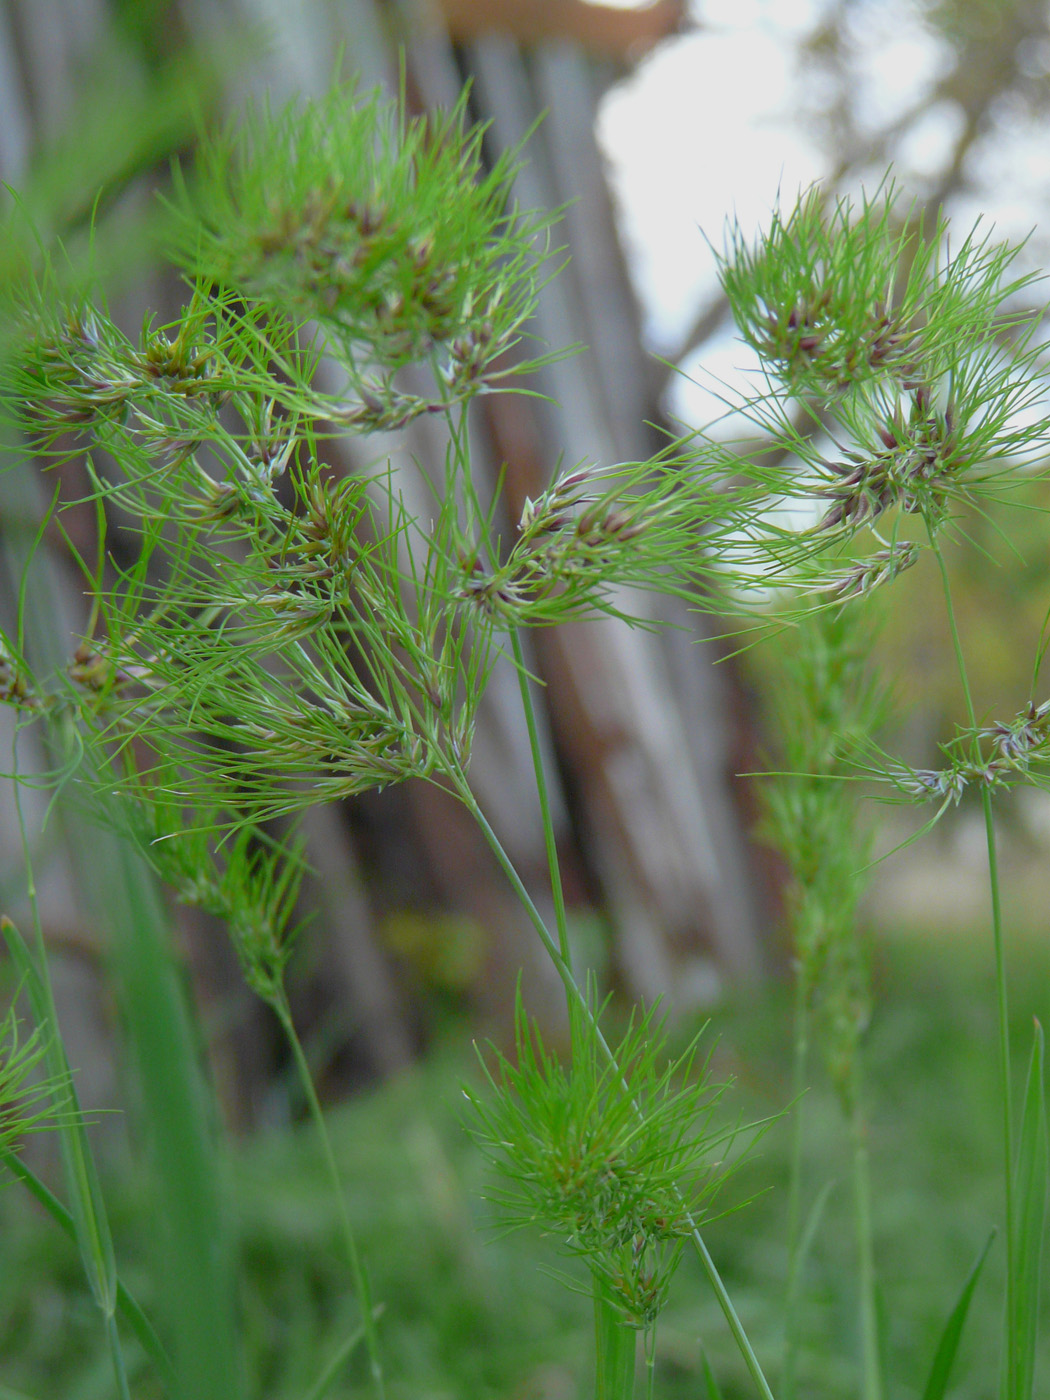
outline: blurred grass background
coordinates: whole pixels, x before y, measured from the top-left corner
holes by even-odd
[[[550,1275],[570,1269],[553,1241],[499,1232],[499,1216],[483,1201],[484,1170],[460,1122],[460,1082],[476,1077],[468,1026],[450,1015],[428,1060],[332,1113],[332,1129],[377,1298],[386,1305],[380,1329],[396,1400],[583,1400],[592,1338],[590,1302]],[[871,1151],[878,1210],[876,1239],[887,1331],[890,1396],[919,1397],[942,1324],[999,1213],[999,1125],[988,946],[982,929],[949,939],[916,927],[881,939],[876,962],[878,1005],[868,1044]],[[308,1131],[265,1132],[233,1146],[224,1165],[242,1273],[240,1301],[252,1392],[276,1400],[296,1400],[355,1323],[339,1253],[337,1220],[319,1155]],[[0,1393],[101,1400],[112,1381],[71,1245],[10,1188],[1,1194]],[[806,1096],[806,1171],[811,1194],[831,1183],[824,1219],[807,1269],[800,1393],[835,1400],[854,1394],[854,1289],[848,1146],[837,1103],[820,1083]],[[756,1346],[775,1376],[784,1281],[786,1180],[790,1114],[773,1128],[727,1191],[722,1207],[742,1206],[708,1228],[711,1248]],[[724,1111],[747,1120],[779,1113],[790,1095],[790,997],[773,988],[758,1003],[722,1007],[706,1034],[718,1037],[714,1074],[735,1080]],[[713,1301],[688,1255],[659,1326],[658,1393],[667,1400],[692,1400],[700,1393],[702,1345],[729,1400],[751,1393]],[[987,1400],[997,1382],[1003,1245],[997,1239],[977,1292],[951,1392],[955,1400]],[[134,1163],[111,1153],[105,1180],[124,1277],[149,1307],[151,1219]],[[1013,1021],[1019,1045],[1029,1039],[1032,1016],[1050,1017],[1050,951],[1037,931],[1014,950]],[[144,1376],[135,1383],[144,1400],[156,1393]],[[349,1371],[363,1385],[363,1362]]]

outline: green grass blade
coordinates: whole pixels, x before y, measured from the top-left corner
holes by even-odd
[[[969,1274],[947,1321],[936,1350],[929,1378],[923,1393],[923,1400],[943,1400],[976,1285],[995,1236],[994,1230],[990,1235]]]
[[[704,1395],[701,1400],[723,1400],[722,1392],[712,1371],[706,1353],[702,1349],[701,1358],[704,1380]]]
[[[884,1378],[889,1375],[889,1363],[890,1359],[889,1346],[889,1313],[883,1288],[880,1282],[876,1281],[874,1292],[877,1349],[880,1383],[880,1395],[885,1394]]]
[[[117,1309],[135,1334],[147,1355],[152,1359],[163,1379],[167,1391],[173,1391],[175,1387],[175,1376],[172,1364],[149,1318],[118,1277],[117,1282]],[[51,1191],[14,1152],[1,1152],[0,1160],[22,1184],[67,1235],[76,1242],[76,1230],[72,1215]],[[5,1399],[0,1390],[0,1400]]]
[[[1016,1253],[1012,1316],[1007,1318],[1007,1400],[1031,1400],[1033,1393],[1041,1262],[1046,1213],[1048,1168],[1047,1116],[1044,1083],[1044,1038],[1041,1025],[1036,1021],[1022,1114],[1014,1193]]]
[[[237,1400],[243,1391],[234,1307],[233,1263],[220,1202],[220,1168],[214,1142],[214,1119],[178,972],[171,952],[168,922],[148,870],[128,845],[94,832],[91,869],[81,868],[82,880],[91,882],[93,903],[105,910],[129,1046],[140,1084],[145,1136],[150,1147],[156,1222],[157,1311],[170,1330],[177,1377],[177,1400]]]
[[[326,1365],[315,1383],[303,1398],[303,1400],[324,1400],[343,1367],[356,1348],[361,1344],[365,1336],[364,1326],[359,1326],[346,1339]]]
[[[837,1182],[829,1180],[822,1187],[809,1210],[798,1244],[795,1268],[797,1274],[801,1276],[813,1247],[818,1230],[831,1194]]]
[[[795,1389],[795,1375],[798,1347],[800,1291],[803,1278],[825,1208],[836,1183],[831,1179],[824,1184],[810,1208],[790,1258],[786,1306],[784,1364],[780,1385],[781,1394],[788,1400],[793,1400]]]
[[[61,1037],[48,981],[37,965],[25,940],[12,922],[6,917],[0,919],[0,930],[29,1000],[36,1023],[43,1028],[47,1040],[46,1061],[49,1077],[67,1084],[71,1111],[61,1114],[57,1123],[78,1251],[93,1295],[102,1312],[109,1318],[116,1307],[116,1263],[103,1198],[76,1093],[76,1089]]]

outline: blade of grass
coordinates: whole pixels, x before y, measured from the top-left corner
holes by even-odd
[[[1044,1037],[1041,1025],[1036,1021],[1023,1107],[1016,1169],[1015,1212],[1015,1242],[1013,1306],[1007,1320],[1007,1394],[1010,1400],[1030,1400],[1033,1394],[1041,1261],[1046,1213],[1048,1170],[1047,1116],[1044,1083]]]
[[[82,868],[81,877],[92,886],[97,908],[104,899],[128,1038],[140,1081],[146,1135],[150,1143],[157,1217],[157,1280],[162,1312],[171,1328],[178,1384],[175,1394],[188,1400],[236,1400],[243,1390],[233,1304],[232,1255],[223,1226],[219,1186],[220,1177],[208,1094],[195,1049],[190,1019],[171,954],[167,920],[148,872],[126,843],[93,832],[91,871]]]
[[[303,1400],[322,1400],[328,1393],[348,1359],[365,1338],[365,1328],[359,1325],[344,1341],[322,1371],[315,1383],[303,1398]]]
[[[118,1277],[117,1282],[117,1308],[135,1334],[144,1350],[155,1363],[168,1392],[175,1390],[175,1374],[170,1360],[149,1318]],[[51,1191],[14,1152],[0,1152],[0,1160],[31,1194],[70,1238],[76,1242],[76,1229],[73,1216]],[[0,1400],[4,1399],[0,1390]]]
[[[790,1252],[787,1300],[788,1304],[785,1322],[785,1374],[780,1385],[784,1400],[794,1393],[798,1351],[801,1284],[807,1263],[829,1198],[837,1183],[833,1179],[824,1184],[810,1208]],[[800,1112],[802,1104],[796,1106],[796,1112]]]
[[[116,1305],[116,1265],[105,1207],[71,1071],[62,1042],[46,967],[42,931],[37,931],[39,965],[18,929],[8,917],[1,917],[0,930],[27,995],[36,1023],[43,1028],[47,1040],[46,1061],[49,1075],[68,1084],[71,1112],[62,1114],[56,1126],[59,1136],[77,1247],[93,1296],[104,1315],[110,1316]],[[31,903],[36,910],[35,891],[27,854]],[[20,807],[16,786],[16,806]]]
[[[783,1400],[794,1400],[796,1367],[799,1335],[798,1298],[804,1260],[801,1209],[805,1105],[804,1096],[807,1080],[809,1041],[809,1017],[807,987],[804,979],[796,973],[793,1025],[793,1094],[795,1099],[788,1197],[788,1261],[785,1300],[784,1351],[780,1386]],[[818,1199],[827,1199],[825,1190]]]
[[[950,1313],[936,1350],[930,1375],[923,1393],[923,1400],[944,1400],[951,1371],[962,1335],[971,1301],[984,1264],[995,1236],[996,1231],[992,1231],[965,1282],[959,1297]]]
[[[877,1278],[874,1258],[870,1162],[867,1141],[867,1128],[858,1100],[854,1108],[850,1125],[853,1164],[854,1214],[860,1285],[859,1314],[862,1372],[863,1400],[883,1400],[883,1368],[881,1352]]]
[[[798,1268],[801,1273],[813,1246],[819,1226],[831,1194],[837,1184],[836,1180],[830,1180],[824,1184],[810,1208],[798,1245]]]
[[[704,1380],[704,1386],[705,1394],[702,1400],[723,1400],[722,1392],[712,1371],[706,1353],[702,1349],[701,1358]]]

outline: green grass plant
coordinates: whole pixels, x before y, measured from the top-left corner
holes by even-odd
[[[1004,1209],[1000,1400],[1031,1400],[1037,1391],[1039,1291],[1048,1163],[1041,1030],[1036,1026],[1026,1089],[1018,1099],[992,800],[1004,788],[1048,781],[1050,705],[1033,690],[1009,719],[977,719],[945,556],[966,509],[993,512],[1044,468],[1046,375],[1029,279],[1011,274],[1015,254],[977,229],[954,245],[942,223],[924,230],[885,186],[857,206],[810,192],[754,243],[732,226],[718,264],[733,313],[764,367],[750,394],[726,406],[747,424],[743,442],[694,431],[644,462],[564,465],[513,522],[472,472],[468,409],[479,393],[530,392],[521,379],[560,351],[529,345],[529,317],[558,257],[549,250],[550,215],[516,211],[510,198],[517,151],[487,169],[464,109],[418,121],[375,96],[338,88],[322,101],[254,112],[210,138],[171,194],[169,255],[187,287],[182,313],[131,338],[109,315],[97,287],[71,284],[59,256],[43,259],[11,288],[2,402],[27,451],[83,482],[75,501],[56,491],[26,553],[12,624],[0,636],[0,697],[47,736],[53,775],[106,836],[94,873],[107,888],[114,965],[138,1088],[160,1250],[150,1297],[157,1333],[119,1282],[103,1193],[65,1059],[33,887],[33,835],[22,830],[34,937],[4,926],[55,1092],[67,1198],[51,1215],[70,1222],[108,1344],[111,1394],[133,1394],[122,1315],[152,1360],[171,1350],[142,1386],[196,1400],[291,1388],[297,1395],[392,1394],[391,1316],[406,1299],[374,1282],[385,1242],[367,1239],[285,992],[305,857],[293,821],[307,807],[410,780],[434,783],[463,802],[518,897],[564,986],[571,1051],[562,1064],[519,1005],[516,1055],[495,1057],[468,1097],[472,1130],[499,1175],[508,1226],[538,1225],[581,1261],[592,1311],[595,1400],[672,1393],[660,1365],[658,1321],[674,1309],[671,1279],[692,1273],[705,1351],[692,1394],[803,1395],[805,1299],[836,1193],[808,1161],[812,1113],[799,1107],[818,1040],[846,1133],[855,1260],[856,1373],[836,1346],[817,1385],[874,1400],[891,1395],[893,1324],[881,1306],[871,1102],[862,1052],[874,1002],[856,910],[871,846],[859,804],[862,783],[893,803],[932,807],[926,829],[965,798],[980,805],[988,852]],[[790,636],[779,691],[783,756],[770,780],[766,834],[786,857],[797,982],[791,1095],[796,1101],[781,1289],[746,1309],[780,1315],[783,1345],[777,1392],[708,1240],[739,1228],[714,1216],[714,1190],[749,1181],[747,1114],[727,1118],[694,1044],[671,1056],[657,1010],[643,1007],[609,1038],[585,969],[575,968],[522,634],[595,615],[652,625],[630,609],[641,587]],[[194,1027],[179,986],[155,876],[180,900],[224,921],[248,985],[272,1010],[297,1073],[333,1209],[330,1234],[354,1294],[308,1374],[252,1371],[239,1328],[227,1185]],[[924,567],[948,621],[966,713],[932,769],[887,754],[874,735],[886,702],[869,676],[871,594]],[[496,665],[516,668],[544,827],[554,918],[548,927],[471,789],[468,766],[479,704]],[[410,510],[402,466],[335,472],[327,458],[342,442],[399,432],[424,415],[443,427],[443,456],[420,469],[428,508]],[[43,528],[62,537],[83,579],[85,608],[75,649],[56,664],[36,598]],[[972,1303],[984,1281],[984,1233],[971,1243],[912,1393],[948,1396]],[[19,1086],[17,1046],[9,1038],[9,1136],[42,1123]],[[87,548],[65,526],[71,506],[92,510],[97,536]],[[732,1346],[721,1350],[696,1296],[701,1283]]]

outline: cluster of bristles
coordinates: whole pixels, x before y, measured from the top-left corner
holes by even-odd
[[[989,789],[1008,786],[1029,774],[1032,763],[1050,758],[1050,700],[1038,705],[1032,700],[1010,723],[997,722],[974,732],[977,741],[991,741],[989,757],[962,760],[943,770],[910,770],[898,776],[899,786],[910,795],[958,803],[967,787],[982,786]]]
[[[26,674],[15,658],[8,654],[0,640],[0,703],[9,703],[15,706],[29,708],[37,708],[40,704],[39,698],[35,693]]]
[[[891,366],[906,379],[910,371],[909,357],[914,351],[914,336],[889,314],[884,304],[877,301],[861,334],[844,335],[841,328],[842,317],[830,289],[824,287],[799,298],[787,313],[775,310],[768,311],[763,328],[753,335],[755,346],[763,356],[784,366],[790,378],[812,379],[822,384],[826,391],[834,392],[848,388],[861,368],[871,371]]]
[[[435,259],[434,237],[418,233],[407,238],[396,215],[383,202],[344,198],[338,182],[333,179],[327,189],[312,189],[293,207],[271,202],[271,226],[259,229],[252,240],[259,253],[259,271],[282,257],[294,266],[294,281],[306,292],[320,296],[334,311],[353,305],[356,319],[369,322],[369,337],[392,358],[414,357],[430,343],[447,339],[463,320],[459,294],[460,267]],[[413,274],[410,285],[404,280],[407,271]]]
[[[191,345],[180,334],[172,339],[160,333],[145,332],[140,350],[121,338],[103,336],[92,312],[74,308],[57,330],[42,326],[28,328],[27,368],[40,379],[36,392],[26,397],[26,407],[43,424],[59,423],[71,428],[89,425],[100,418],[120,420],[135,401],[152,400],[158,390],[178,400],[204,397],[211,408],[218,408],[227,395],[217,387],[212,349]]]
[[[922,548],[918,543],[910,541],[900,541],[883,550],[876,551],[855,563],[851,567],[827,581],[823,586],[841,601],[866,595],[881,585],[891,581],[916,563]]]
[[[468,574],[463,593],[490,615],[500,617],[591,578],[615,552],[647,529],[648,517],[644,507],[631,508],[606,496],[590,497],[585,489],[596,480],[592,468],[580,467],[558,479],[550,489],[535,500],[526,498],[517,527],[517,538],[505,562],[488,573],[475,554],[463,561]]]
[[[645,1170],[621,1157],[597,1158],[587,1141],[579,1144],[564,1144],[564,1156],[548,1163],[549,1177],[542,1214],[546,1227],[563,1235],[566,1248],[586,1259],[590,1268],[631,1325],[643,1329],[652,1326],[662,1308],[683,1240],[690,1234],[691,1224],[680,1200],[665,1192],[663,1200],[654,1199]]]
[[[942,509],[955,448],[955,410],[950,403],[941,414],[932,405],[930,391],[922,385],[911,390],[911,411],[906,421],[900,411],[877,431],[884,449],[866,457],[854,452],[846,452],[842,461],[823,460],[821,466],[836,479],[830,484],[811,487],[811,494],[834,501],[819,522],[819,530],[830,530],[842,526],[853,527],[876,521],[886,511],[896,506],[907,513],[936,517]]]

